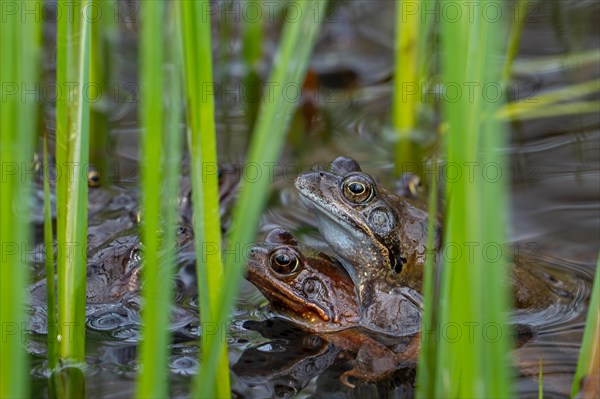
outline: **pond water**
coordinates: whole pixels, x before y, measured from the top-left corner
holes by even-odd
[[[535,327],[536,335],[514,351],[517,394],[522,397],[537,396],[539,359],[543,357],[544,391],[545,398],[566,397],[570,391],[585,320],[585,312],[600,242],[600,115],[596,113],[519,121],[511,124],[511,139],[506,151],[511,160],[511,239],[517,255],[534,255],[559,283],[573,283],[572,301],[567,308],[554,308],[533,314],[516,314],[517,320]],[[317,164],[324,165],[340,155],[354,157],[365,169],[389,186],[393,186],[392,159],[389,126],[392,89],[394,14],[392,2],[340,1],[329,21],[324,24],[309,68],[320,83],[305,92],[302,108],[294,118],[288,142],[273,179],[268,207],[261,223],[259,239],[276,225],[294,230],[301,240],[312,245],[324,245],[308,212],[300,203],[292,183],[297,174]],[[353,391],[341,384],[337,377],[349,366],[342,359],[339,350],[319,337],[303,333],[280,320],[273,320],[262,295],[248,283],[244,283],[233,319],[227,330],[233,391],[237,397],[414,397],[415,368],[400,369],[392,378],[378,383],[361,383]],[[117,51],[112,63],[117,75],[114,85],[117,102],[111,104],[110,167],[102,172],[102,186],[90,192],[90,200],[97,205],[97,212],[90,216],[90,241],[102,248],[135,232],[140,128],[136,108],[139,97],[136,58],[139,25],[131,21],[120,21]],[[599,78],[599,60],[571,68],[563,60],[567,55],[598,49],[598,2],[570,1],[532,3],[515,66],[515,82],[510,96],[522,100],[551,89]],[[131,397],[134,393],[141,322],[139,297],[123,293],[113,301],[88,305],[86,391],[89,397]],[[235,28],[228,43],[215,43],[217,122],[220,161],[241,164],[248,135],[247,109],[240,83],[243,78],[239,34]],[[169,365],[172,397],[186,397],[198,367],[199,335],[193,250],[185,245],[179,249],[174,314],[172,318],[173,341]],[[44,305],[33,303],[28,348],[31,354],[33,396],[48,396],[45,364]],[[47,58],[44,77],[53,80],[54,25],[45,26]],[[265,48],[268,60],[272,56],[278,37],[276,24],[269,24],[266,31]],[[45,113],[46,124],[52,133],[54,122],[53,109],[49,106]],[[43,279],[43,262],[34,266],[34,281]],[[434,132],[423,132],[423,141],[431,143],[435,138]],[[122,10],[135,10],[136,2],[121,3]],[[214,33],[223,33],[222,20],[215,20]],[[243,171],[242,178],[252,179],[253,170]],[[555,58],[535,64],[531,61]],[[264,75],[269,63],[261,67]],[[224,212],[225,226],[229,214]]]

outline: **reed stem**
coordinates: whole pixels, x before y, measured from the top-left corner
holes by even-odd
[[[174,10],[175,2],[168,9],[163,2],[148,2],[142,4],[142,45],[141,49],[142,93],[141,113],[144,132],[142,140],[142,199],[143,221],[142,229],[143,255],[143,291],[144,305],[142,316],[144,322],[140,358],[142,371],[137,384],[137,398],[168,397],[168,367],[172,286],[175,258],[180,163],[183,143],[180,127],[181,95],[179,49],[178,45],[166,47],[168,42],[177,42],[178,36]],[[168,17],[168,23],[165,27],[165,10]],[[164,107],[163,96],[168,100]]]
[[[254,240],[260,216],[266,202],[270,182],[265,168],[261,178],[256,181],[242,181],[240,189],[240,195],[233,212],[232,228],[227,237],[228,255],[225,259],[225,274],[224,279],[227,283],[223,288],[219,297],[217,314],[218,318],[217,326],[223,326],[227,322],[240,285],[246,255],[243,251]],[[280,46],[269,78],[269,82],[278,82],[281,88],[291,84],[301,87],[307,69],[308,61],[320,23],[324,17],[326,1],[319,0],[315,3],[300,1],[295,3],[300,15],[300,21],[288,22],[284,25]],[[276,162],[281,151],[290,120],[296,104],[285,98],[281,90],[275,90],[273,98],[263,98],[260,108],[260,113],[252,137],[247,159],[248,163],[268,167]],[[206,397],[210,395],[221,348],[215,345],[210,347],[204,358],[197,385],[197,397]]]
[[[449,128],[447,136],[447,163],[457,167],[457,178],[448,178],[446,186],[447,221],[445,225],[439,310],[439,327],[444,333],[437,347],[433,397],[510,397],[511,389],[506,357],[509,347],[506,338],[506,317],[508,301],[505,283],[508,269],[501,252],[506,239],[506,224],[507,214],[506,187],[501,172],[507,168],[500,150],[504,147],[505,133],[494,115],[500,103],[487,101],[481,92],[471,98],[464,96],[455,101],[448,101],[443,104],[443,112]],[[472,19],[464,17],[455,22],[444,18],[441,24],[442,52],[442,77],[445,85],[453,84],[463,88],[467,82],[501,82],[501,72],[495,58],[501,53],[499,39],[503,37],[504,22],[493,23],[476,12]],[[498,166],[501,174],[487,180],[477,168],[478,173],[469,173],[470,169],[494,164]],[[468,6],[467,2],[457,2],[457,7],[466,12]],[[491,325],[496,333],[492,340],[487,337]]]
[[[224,284],[223,275],[223,262],[221,256],[221,247],[222,243],[219,204],[219,197],[214,98],[212,88],[214,83],[212,62],[211,25],[210,17],[204,14],[210,3],[206,0],[195,2],[180,2],[180,9],[183,45],[185,81],[187,103],[188,141],[190,143],[192,188],[192,201],[194,209],[194,225],[197,260],[198,293],[199,297],[202,326],[216,326],[219,332],[224,324],[216,324],[221,288]],[[219,339],[221,334],[209,334],[204,331],[202,350],[203,360],[207,356],[210,348],[217,347],[220,354],[216,380],[203,382],[201,387],[198,376],[195,388],[196,392],[203,388],[206,396],[230,397],[229,368],[226,342]]]
[[[116,3],[110,0],[91,0],[91,4],[98,14],[91,25],[91,45],[95,50],[91,52],[90,69],[90,85],[94,90],[89,93],[94,100],[91,105],[90,126],[90,162],[96,166],[101,178],[106,174],[109,138],[110,120],[109,116],[110,108],[110,81],[115,62],[113,51],[117,28],[113,14],[110,9]]]
[[[591,298],[589,304],[584,333],[577,366],[571,390],[571,398],[575,398],[581,391],[583,397],[591,397],[598,392],[598,378],[600,378],[600,372],[598,363],[600,362],[600,253],[597,262]],[[592,385],[596,383],[596,392],[586,390],[586,384]],[[582,382],[586,379],[586,383]]]
[[[439,266],[436,252],[432,250],[428,250],[424,270],[423,284],[424,312],[421,331],[428,331],[427,336],[421,336],[422,342],[427,341],[422,346],[419,356],[416,395],[423,398],[433,397],[434,378],[436,374],[436,361],[435,356],[437,349],[435,334],[439,334],[439,329],[435,328],[437,322],[435,311],[437,295],[435,290],[436,284],[436,268]],[[435,225],[437,221],[438,207],[438,181],[439,177],[438,164],[439,160],[435,159],[434,166],[433,177],[430,182],[428,204],[428,211],[430,216],[428,222],[427,248],[431,249],[436,247],[436,242]]]
[[[395,166],[397,175],[406,172],[421,172],[414,168],[419,158],[418,149],[413,134],[417,121],[417,104],[420,93],[419,70],[419,39],[421,24],[420,16],[422,3],[420,0],[410,1],[396,0],[396,28],[395,51],[395,64],[393,110],[393,127],[397,136]]]
[[[46,286],[47,288],[47,310],[48,332],[47,338],[48,358],[48,368],[53,370],[58,363],[57,338],[58,333],[57,328],[56,301],[55,274],[54,242],[49,178],[48,149],[48,139],[46,130],[44,130],[43,141],[43,171],[47,171],[43,176],[44,204],[44,233],[45,255]]]
[[[58,17],[57,56],[57,86],[63,88],[71,87],[71,90],[60,90],[57,98],[56,121],[56,155],[57,167],[69,174],[69,179],[65,173],[57,180],[57,246],[59,255],[57,259],[58,271],[58,306],[59,352],[62,360],[85,362],[86,261],[87,225],[87,198],[88,190],[86,174],[89,154],[89,101],[84,95],[84,89],[89,83],[90,37],[89,18],[83,13],[88,11],[89,0],[78,2],[59,0],[58,4],[62,17]]]
[[[25,199],[29,198],[31,182],[28,171],[32,162],[38,107],[32,96],[22,90],[31,90],[38,79],[40,60],[41,18],[38,13],[22,18],[25,9],[41,9],[41,2],[18,1],[2,3],[2,22],[0,26],[0,59],[2,63],[0,70],[1,93],[0,114],[0,158],[2,162],[2,188],[0,192],[0,242],[3,262],[0,267],[0,325],[3,331],[0,346],[0,397],[27,397],[29,393],[29,376],[28,363],[24,347],[22,327],[26,319],[25,304],[29,265],[26,251],[31,248],[30,203]]]

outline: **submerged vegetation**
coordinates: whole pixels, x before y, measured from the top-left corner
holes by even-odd
[[[391,119],[392,145],[385,147],[398,175],[420,164],[433,165],[428,177],[418,168],[429,188],[429,221],[428,248],[435,247],[434,224],[439,211],[444,217],[443,255],[429,252],[424,274],[424,311],[416,385],[418,397],[511,397],[514,393],[509,362],[509,297],[506,285],[511,263],[502,253],[508,240],[508,175],[492,179],[466,173],[472,165],[495,165],[500,172],[507,170],[507,123],[554,116],[588,114],[598,111],[599,101],[589,98],[600,92],[600,80],[593,78],[536,94],[530,102],[511,101],[504,95],[514,70],[521,68],[543,68],[549,63],[516,62],[526,12],[525,1],[517,1],[519,19],[491,21],[482,15],[434,24],[423,12],[423,1],[397,1]],[[173,394],[168,379],[171,344],[171,320],[180,176],[187,158],[191,175],[199,323],[199,367],[190,388],[193,397],[231,397],[231,388],[227,334],[244,273],[246,250],[255,239],[269,196],[270,175],[265,173],[254,181],[242,180],[227,231],[224,235],[219,200],[218,104],[213,89],[218,71],[213,55],[234,30],[230,18],[214,29],[210,0],[165,2],[139,1],[140,143],[140,230],[143,264],[142,337],[138,353],[137,397],[167,397]],[[57,18],[56,86],[74,88],[56,95],[55,168],[72,169],[69,178],[44,179],[44,229],[47,308],[47,374],[53,374],[50,397],[74,394],[65,368],[84,369],[86,358],[86,275],[88,224],[88,183],[85,178],[90,161],[105,170],[110,123],[106,98],[91,106],[83,88],[91,83],[106,93],[110,84],[109,59],[114,52],[115,21],[95,22],[85,14],[94,7],[107,13],[111,6],[105,0],[85,0],[75,3],[59,0],[56,7],[75,18]],[[0,397],[28,397],[29,375],[20,327],[26,325],[26,291],[30,261],[15,243],[31,248],[31,231],[27,208],[31,182],[4,165],[30,165],[34,159],[36,130],[44,143],[42,168],[48,173],[51,157],[46,128],[36,125],[37,102],[6,95],[4,85],[0,118],[2,145],[2,264],[0,284],[1,334]],[[303,87],[317,36],[332,2],[295,0],[277,7],[281,32],[266,82],[276,82],[279,87]],[[280,89],[255,104],[246,104],[248,126],[246,164],[273,166],[281,157],[291,120],[303,100],[290,101]],[[1,82],[39,83],[41,19],[9,17],[0,27]],[[240,21],[244,85],[260,82],[267,33],[264,19]],[[579,394],[582,380],[598,371],[599,277],[597,271],[572,396]],[[420,100],[420,90],[446,90],[452,86],[465,87],[471,82],[498,83],[502,95],[492,102],[483,93],[433,105]],[[566,56],[560,61],[565,69],[596,63],[598,51]],[[459,165],[463,178],[443,180],[440,171],[446,165]],[[52,189],[56,190],[56,231],[53,235]],[[259,0],[245,0],[246,5],[264,10],[265,4]],[[426,140],[420,135],[423,131],[434,131]],[[283,18],[295,9],[298,18]],[[457,7],[469,7],[466,1],[457,3]],[[217,334],[207,333],[216,325]]]

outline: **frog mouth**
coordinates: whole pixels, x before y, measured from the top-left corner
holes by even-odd
[[[394,253],[390,248],[366,233],[364,227],[360,224],[356,222],[348,215],[344,213],[332,213],[331,210],[322,205],[318,197],[301,192],[301,198],[304,204],[308,207],[315,210],[322,230],[330,229],[328,226],[332,225],[337,226],[336,230],[346,237],[351,237],[347,246],[353,246],[357,242],[369,242],[376,247],[376,251],[385,254],[383,257],[390,263],[387,266],[398,273],[405,262],[404,258],[395,259]],[[325,222],[321,222],[321,218],[326,218],[329,223]]]

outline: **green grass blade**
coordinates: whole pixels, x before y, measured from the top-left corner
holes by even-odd
[[[143,288],[144,306],[142,316],[144,321],[143,336],[140,353],[141,373],[138,379],[136,397],[168,397],[168,361],[170,338],[169,332],[175,240],[178,209],[177,204],[182,143],[182,135],[179,127],[181,108],[181,94],[179,56],[179,46],[170,46],[165,54],[167,39],[176,41],[174,14],[170,12],[168,29],[165,30],[164,14],[167,9],[164,2],[146,2],[142,4],[141,75],[142,95],[141,114],[144,131],[142,142],[142,199],[143,221],[142,227],[143,257]],[[163,108],[163,97],[168,98],[168,109]],[[171,62],[165,72],[165,55]],[[159,230],[165,232],[162,239]]]
[[[88,165],[89,143],[89,101],[84,95],[84,89],[89,83],[90,35],[89,18],[83,14],[88,11],[89,0],[75,3],[64,0],[58,2],[58,7],[73,18],[58,18],[57,55],[57,87],[71,87],[71,90],[61,90],[57,96],[56,147],[56,157],[57,165],[63,172],[63,178],[57,179],[57,240],[59,255],[58,260],[58,314],[60,341],[59,347],[61,359],[85,362],[86,247],[87,239],[87,197],[88,189],[85,169]]]
[[[91,45],[95,50],[91,52],[90,71],[90,96],[92,100],[90,120],[90,162],[97,167],[101,174],[107,171],[107,156],[109,132],[109,104],[110,82],[114,61],[113,49],[117,31],[116,21],[111,10],[117,3],[110,0],[91,0],[92,9],[98,13],[92,21],[91,28]]]
[[[243,5],[244,9],[243,30],[243,48],[242,50],[245,62],[248,68],[255,69],[262,58],[263,28],[263,19],[262,0],[245,0]]]
[[[429,250],[427,256],[424,271],[423,283],[424,313],[421,332],[421,349],[419,353],[419,359],[417,371],[417,397],[431,397],[435,394],[433,390],[434,382],[436,361],[435,356],[437,348],[436,334],[440,334],[435,327],[437,321],[435,317],[435,273],[437,265],[436,260],[436,252]],[[428,201],[428,209],[430,217],[428,221],[427,249],[435,248],[435,224],[437,220],[438,206],[437,202],[438,196],[438,179],[439,175],[438,168],[438,159],[434,164],[434,169],[430,183],[430,189]]]
[[[592,49],[574,53],[564,54],[541,57],[537,57],[533,59],[525,60],[519,60],[513,64],[512,70],[513,74],[523,74],[527,75],[536,74],[542,74],[558,70],[566,70],[582,67],[591,64],[597,64],[600,54],[600,50],[596,49]]]
[[[515,19],[511,27],[508,41],[507,54],[502,74],[502,80],[505,82],[509,82],[511,77],[512,67],[515,58],[518,52],[520,46],[522,33],[524,24],[527,14],[527,9],[530,3],[523,0],[517,0],[516,2],[517,6],[515,10]]]
[[[522,119],[541,114],[549,107],[561,105],[557,102],[566,101],[572,101],[561,106],[573,106],[573,100],[577,98],[593,94],[600,91],[600,79],[594,79],[592,80],[567,86],[545,92],[535,96],[507,104],[498,110],[497,115],[503,118],[518,118]],[[594,101],[588,101],[591,105]]]
[[[269,183],[268,173],[263,173],[261,178],[255,182],[243,181],[240,190],[240,195],[233,212],[233,226],[227,238],[228,247],[225,253],[225,275],[224,280],[228,283],[224,286],[219,302],[218,320],[217,327],[227,322],[239,288],[246,255],[243,251],[254,240],[260,216],[267,199]],[[300,20],[285,24],[279,49],[268,81],[277,83],[279,89],[291,84],[301,86],[307,69],[308,61],[320,23],[324,15],[326,0],[314,2],[297,1],[295,8],[299,9]],[[291,116],[296,104],[286,99],[282,90],[274,90],[274,97],[263,99],[250,146],[247,162],[267,166],[278,159]],[[197,397],[208,397],[213,382],[220,351],[220,347],[212,346],[204,359],[199,378]]]
[[[41,17],[37,14],[23,18],[25,8],[41,10],[41,2],[16,1],[2,3],[2,22],[0,26],[0,57],[2,64],[0,71],[0,153],[2,164],[2,188],[0,192],[0,249],[2,261],[0,269],[0,324],[2,328],[2,338],[0,346],[0,397],[27,397],[29,393],[29,374],[23,340],[24,333],[21,329],[25,321],[25,296],[29,265],[24,251],[31,247],[31,234],[29,214],[30,179],[26,173],[33,159],[33,143],[35,135],[37,107],[33,96],[24,94],[22,87],[32,88],[37,80],[40,61]]]
[[[435,397],[509,397],[511,392],[508,374],[506,354],[508,350],[505,316],[507,308],[506,288],[503,283],[507,269],[502,256],[492,258],[487,252],[490,245],[494,249],[501,248],[505,240],[507,209],[505,184],[500,178],[493,182],[482,178],[482,173],[469,173],[469,168],[495,163],[502,170],[506,170],[501,151],[506,136],[501,127],[493,116],[499,102],[486,102],[481,93],[471,98],[463,98],[444,104],[444,115],[448,124],[447,163],[459,166],[461,178],[448,180],[446,188],[447,222],[445,231],[440,304],[440,328],[445,331],[438,347],[435,383]],[[442,62],[442,74],[444,82],[463,86],[469,82],[500,82],[500,67],[497,62],[500,46],[500,38],[504,37],[503,22],[492,23],[476,12],[472,19],[464,17],[458,21],[442,20],[441,33],[443,49]],[[486,332],[490,325],[500,333],[493,340],[487,339]],[[467,11],[467,2],[458,2],[456,6]]]
[[[597,263],[591,299],[590,300],[584,333],[578,362],[571,390],[571,398],[573,398],[580,392],[582,381],[585,377],[593,378],[597,378],[598,363],[600,360],[600,254]],[[596,372],[592,371],[596,366]]]
[[[400,136],[405,136],[410,133],[410,129],[414,129],[416,122],[416,100],[418,97],[416,94],[408,95],[408,87],[414,89],[417,84],[418,58],[418,42],[420,22],[420,13],[417,11],[411,13],[411,9],[420,10],[422,5],[420,1],[408,1],[396,0],[396,15],[395,64],[394,87],[393,122],[394,127]]]
[[[197,262],[198,289],[202,322],[203,326],[216,325],[219,299],[223,282],[223,265],[221,255],[221,230],[219,206],[214,95],[206,90],[213,85],[211,30],[210,18],[206,18],[204,11],[208,6],[208,0],[197,2],[181,2],[182,33],[185,63],[185,76],[187,99],[188,140],[191,154],[192,198],[194,209],[194,225]],[[230,396],[229,375],[229,367],[226,344],[216,335],[210,335],[204,330],[202,350],[203,357],[207,356],[209,347],[218,347],[221,355],[217,373],[217,382],[204,387],[212,396],[225,397]]]
[[[47,339],[48,357],[48,368],[52,370],[58,363],[57,337],[58,333],[57,327],[56,304],[55,271],[53,228],[51,209],[50,185],[48,176],[44,173],[43,191],[44,189],[44,233],[45,255],[45,263],[47,295],[47,309],[48,331]],[[44,130],[43,145],[43,170],[48,170],[48,143],[47,132]]]
[[[496,115],[499,119],[510,120],[517,120],[522,121],[532,119],[550,118],[562,116],[572,116],[586,114],[598,114],[600,111],[600,101],[574,101],[562,104],[554,104],[543,107],[529,108],[522,111],[511,112],[510,114],[497,112]]]
[[[419,39],[420,34],[424,33],[421,26],[423,23],[421,10],[423,5],[420,0],[410,1],[396,0],[396,24],[395,57],[394,91],[393,104],[393,127],[397,135],[396,152],[396,173],[400,174],[409,170],[407,165],[416,165],[419,158],[416,145],[411,135],[416,126],[417,120],[417,104],[420,94],[419,70],[423,69],[419,65],[420,45],[423,41]]]

